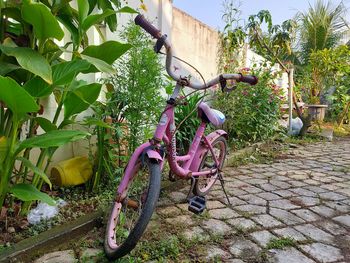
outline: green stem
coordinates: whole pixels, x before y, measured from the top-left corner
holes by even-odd
[[[16,142],[17,137],[17,133],[19,125],[18,120],[17,122],[17,118],[14,114],[13,119],[13,123],[11,133],[9,148],[9,152],[4,162],[5,164],[5,168],[3,174],[0,175],[0,208],[3,206],[8,189],[13,168],[15,161],[14,150]]]

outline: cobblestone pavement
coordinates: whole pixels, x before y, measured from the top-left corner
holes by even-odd
[[[194,221],[192,215],[188,210],[187,204],[183,203],[185,195],[185,190],[171,193],[168,198],[163,198],[157,212],[169,224],[179,224],[185,222],[182,232],[186,238],[222,236],[220,243],[211,242],[207,249],[207,260],[219,259],[225,262],[254,262],[258,260],[265,262],[299,263],[324,262],[350,262],[350,139],[344,139],[330,143],[321,143],[305,146],[301,146],[289,152],[285,159],[279,159],[270,165],[260,164],[243,166],[238,168],[225,168],[225,174],[226,188],[233,206],[229,207],[218,182],[208,197],[207,208],[207,217],[199,221]],[[293,242],[287,246],[282,242],[287,238]],[[175,201],[176,205],[166,206]],[[279,244],[283,247],[277,248]]]
[[[337,262],[341,263],[350,262],[350,138],[340,140],[330,143],[321,143],[305,146],[301,146],[288,152],[283,159],[277,159],[270,165],[260,164],[242,166],[238,168],[226,167],[224,173],[225,185],[232,207],[228,205],[219,183],[216,183],[207,199],[207,211],[200,217],[196,216],[189,212],[186,197],[188,187],[171,193],[160,199],[158,208],[147,230],[151,232],[153,227],[164,232],[168,229],[169,233],[186,238],[190,240],[201,240],[204,247],[203,252],[198,253],[204,258],[194,258],[202,262],[220,262],[245,263],[269,262],[292,263]],[[36,261],[36,263],[77,262],[73,250],[49,253]],[[103,255],[102,247],[98,249],[88,249],[83,252],[80,262],[105,262],[81,259],[99,254]],[[192,249],[200,250],[195,241]],[[175,263],[180,260],[170,260]],[[148,236],[147,231],[143,236]]]

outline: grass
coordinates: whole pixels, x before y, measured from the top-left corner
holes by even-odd
[[[281,238],[274,238],[269,241],[266,247],[268,249],[282,249],[286,247],[291,247],[296,246],[296,240],[290,237],[283,237]]]

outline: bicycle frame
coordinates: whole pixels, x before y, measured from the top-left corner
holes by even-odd
[[[214,153],[211,143],[218,137],[222,135],[226,136],[226,132],[222,130],[217,130],[206,136],[203,135],[207,124],[203,120],[196,132],[191,145],[187,154],[182,156],[177,156],[176,147],[176,137],[174,133],[176,128],[175,124],[174,113],[175,106],[168,103],[160,119],[152,140],[139,146],[132,155],[125,170],[124,175],[118,189],[118,198],[124,198],[123,194],[127,188],[129,182],[132,178],[133,174],[132,173],[133,168],[143,156],[147,155],[149,159],[157,160],[161,165],[162,169],[164,164],[163,156],[161,156],[161,147],[160,143],[163,141],[166,146],[168,155],[167,157],[171,171],[181,178],[186,179],[192,177],[205,176],[212,175],[218,172],[218,168],[214,168],[206,171],[198,172],[200,163],[204,155],[208,150],[211,152],[217,167],[219,166],[219,161]],[[177,90],[182,89],[178,84],[172,97],[176,98],[178,93]]]

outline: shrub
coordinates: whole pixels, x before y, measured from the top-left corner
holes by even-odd
[[[108,102],[107,100],[106,114],[110,115],[115,121],[116,128],[120,131],[120,126],[123,121],[127,130],[124,134],[127,138],[128,151],[130,155],[139,144],[143,142],[151,136],[164,105],[164,99],[161,94],[161,87],[165,84],[162,75],[162,68],[157,54],[153,51],[151,38],[141,28],[133,23],[129,23],[124,29],[120,35],[123,40],[129,42],[133,46],[125,56],[119,60],[116,65],[118,73],[105,80],[106,83],[111,83],[115,89],[107,93]],[[119,141],[122,134],[118,133],[115,139]]]
[[[280,113],[279,108],[282,100],[281,91],[278,86],[274,85],[272,81],[273,78],[270,72],[255,72],[253,74],[258,76],[259,80],[258,84],[254,86],[249,86],[246,84],[238,83],[236,89],[230,93],[223,93],[219,91],[215,100],[214,101],[213,106],[224,113],[227,119],[224,125],[224,129],[228,132],[231,141],[246,142],[254,142],[266,139],[273,135],[277,128],[277,124]]]

